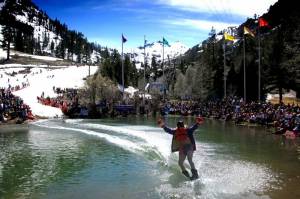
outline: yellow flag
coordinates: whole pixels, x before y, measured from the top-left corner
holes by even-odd
[[[252,36],[253,37],[255,37],[254,33],[248,28],[245,26],[244,27],[244,34],[248,34]]]
[[[236,40],[235,39],[234,36],[230,35],[226,33],[224,33],[224,36],[225,40],[232,41]]]

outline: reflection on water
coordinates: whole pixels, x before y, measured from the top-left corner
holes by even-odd
[[[263,129],[257,128],[238,127],[225,123],[208,120],[196,133],[197,150],[194,155],[194,160],[200,176],[199,180],[193,182],[187,181],[181,174],[177,163],[178,155],[170,153],[170,144],[172,137],[156,127],[155,119],[137,118],[122,118],[115,120],[67,120],[63,122],[58,120],[51,120],[41,121],[28,127],[1,129],[0,134],[0,198],[299,198],[300,190],[297,189],[300,177],[300,149],[298,140],[287,140],[280,136],[274,136]],[[175,126],[178,118],[167,118],[168,125]],[[193,122],[191,118],[185,118],[187,123],[191,124]]]

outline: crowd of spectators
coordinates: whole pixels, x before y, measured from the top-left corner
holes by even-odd
[[[245,102],[237,97],[229,97],[222,100],[213,100],[205,102],[181,101],[172,101],[166,102],[163,106],[161,110],[162,114],[196,115],[201,115],[205,117],[213,118],[218,119],[222,119],[228,121],[234,121],[237,125],[252,124],[264,125],[270,127],[275,127],[275,134],[283,134],[287,132],[292,132],[299,136],[300,134],[300,106],[292,104],[273,104],[265,102],[258,103],[258,102]]]
[[[38,102],[44,105],[60,108],[64,114],[66,114],[71,111],[69,110],[77,109],[79,106],[78,100],[77,89],[71,89],[67,88],[65,89],[57,88],[53,87],[53,91],[57,94],[57,97],[53,98],[47,97],[44,96],[44,91],[39,98],[39,95],[37,98]]]
[[[110,115],[111,117],[120,116],[126,116],[130,114],[137,114],[135,113],[144,114],[149,114],[149,109],[150,104],[149,100],[141,100],[143,99],[138,97],[136,98],[127,98],[121,101],[116,101],[103,99],[98,101],[94,104],[83,105],[79,103],[78,89],[71,89],[67,88],[63,89],[53,87],[53,91],[57,94],[57,97],[52,98],[48,97],[45,97],[44,93],[37,97],[38,102],[44,105],[60,108],[64,114],[70,117],[78,117],[82,118],[87,117],[91,118],[98,117],[102,117]]]
[[[200,115],[208,118],[221,119],[227,121],[232,121],[238,125],[250,125],[248,124],[263,125],[269,127],[274,127],[275,129],[274,133],[279,134],[283,134],[287,132],[292,132],[299,137],[300,133],[300,106],[292,104],[273,104],[265,102],[244,102],[243,99],[236,97],[227,97],[226,99],[218,100],[210,100],[205,102],[191,101],[167,101],[161,104],[161,114],[164,115],[166,114],[186,116],[191,115]],[[58,97],[54,98],[44,97],[44,93],[38,98],[39,102],[45,105],[61,108],[65,114],[72,110],[76,112],[81,116],[88,116],[88,111],[86,107],[81,107],[78,101],[77,89],[67,89],[53,88],[58,95]],[[98,106],[102,108],[108,109],[108,103],[105,101],[100,103]],[[147,113],[152,111],[150,106],[147,108]],[[138,107],[138,100],[133,107]],[[139,110],[140,114],[146,111]],[[128,107],[121,106],[123,109]],[[151,103],[147,101],[147,105]],[[146,104],[142,107],[146,108]],[[117,106],[113,108],[121,108]]]
[[[10,122],[21,123],[28,119],[34,119],[29,106],[25,104],[24,103],[22,99],[13,95],[11,89],[7,89],[1,88],[0,91],[0,123],[6,123]]]

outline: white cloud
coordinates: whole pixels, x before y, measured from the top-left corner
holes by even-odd
[[[164,23],[179,26],[183,26],[204,31],[210,31],[213,26],[215,30],[216,28],[216,31],[220,31],[227,28],[231,26],[238,26],[238,24],[233,24],[220,22],[214,21],[199,20],[189,19],[178,19],[176,20],[165,20]]]
[[[239,15],[248,17],[252,17],[255,14],[261,15],[266,12],[271,5],[272,5],[279,0],[157,0],[157,3],[165,5],[174,7],[180,9],[194,12],[216,14],[221,15],[225,13],[229,15]]]

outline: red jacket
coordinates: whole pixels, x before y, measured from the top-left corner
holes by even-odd
[[[166,132],[173,135],[172,142],[171,151],[174,152],[179,151],[180,147],[184,144],[189,144],[190,142],[193,146],[193,150],[195,151],[196,149],[195,140],[193,136],[193,132],[198,128],[198,124],[196,124],[189,128],[182,128],[170,129],[169,127],[165,126],[163,128]]]

